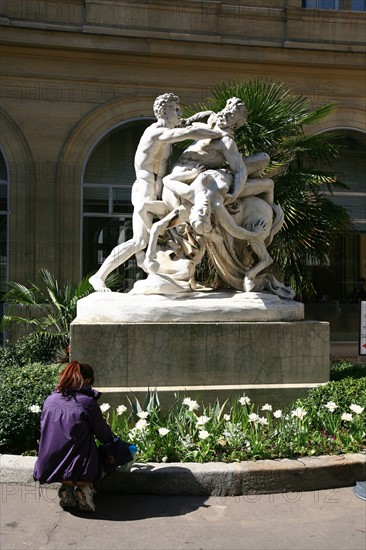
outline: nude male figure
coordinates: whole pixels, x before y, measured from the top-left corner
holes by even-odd
[[[216,138],[220,136],[220,131],[211,129],[204,125],[189,125],[181,128],[181,114],[178,97],[170,93],[159,96],[154,103],[154,111],[157,121],[147,128],[142,136],[135,154],[135,164],[136,180],[133,184],[131,198],[134,209],[132,218],[133,232],[133,238],[115,247],[99,269],[89,280],[90,283],[96,291],[106,292],[110,291],[105,284],[105,279],[113,270],[135,254],[139,266],[143,267],[144,251],[148,244],[149,238],[149,232],[152,226],[154,213],[164,215],[166,211],[166,207],[162,202],[157,200],[161,194],[163,178],[166,174],[172,150],[172,144],[187,139],[197,139]],[[153,213],[146,208],[147,203],[154,205]],[[199,120],[199,116],[188,119],[188,123],[194,120]]]
[[[268,155],[264,153],[243,158],[238,149],[234,137],[234,131],[245,124],[247,120],[247,110],[243,102],[238,98],[230,98],[223,110],[216,114],[212,113],[207,122],[207,126],[224,133],[217,139],[211,139],[199,140],[188,147],[182,154],[174,165],[171,173],[163,178],[163,199],[171,209],[179,206],[180,202],[179,197],[185,197],[188,191],[187,187],[201,174],[207,170],[216,170],[226,166],[233,176],[232,184],[224,199],[225,204],[232,203],[239,197],[263,193],[265,200],[271,204],[273,203],[273,180],[266,178],[253,177],[260,176],[270,159]]]
[[[175,164],[171,173],[163,178],[163,200],[171,212],[154,225],[146,255],[146,270],[151,273],[156,273],[159,266],[155,259],[158,236],[166,229],[188,221],[199,235],[212,233],[211,217],[230,234],[239,239],[259,240],[266,227],[260,218],[250,231],[237,225],[224,205],[235,202],[238,197],[255,195],[261,193],[269,203],[273,204],[273,180],[266,178],[253,178],[248,180],[248,174],[260,175],[269,161],[269,156],[264,153],[247,158],[249,168],[248,169],[234,141],[234,130],[245,124],[247,117],[247,110],[241,99],[231,97],[222,111],[210,115],[207,125],[223,133],[219,138],[198,140],[186,149]]]

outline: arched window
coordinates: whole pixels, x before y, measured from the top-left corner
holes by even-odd
[[[6,283],[8,279],[8,248],[9,236],[8,232],[9,220],[9,190],[8,171],[4,156],[0,149],[0,297],[2,297],[6,290]],[[0,301],[0,317],[3,317],[3,311],[4,303]],[[0,338],[0,343],[2,343],[2,332]]]
[[[336,172],[340,181],[347,185],[349,189],[343,190],[336,190],[332,196],[334,202],[341,205],[347,209],[357,230],[365,234],[366,230],[366,134],[354,131],[342,131],[343,136],[340,145],[341,155],[334,163],[332,167],[332,171]]]
[[[320,269],[314,269],[314,282],[319,293],[327,295],[330,300],[347,301],[359,279],[366,276],[366,134],[353,131],[342,131],[342,137],[340,145],[341,154],[331,167],[331,171],[337,174],[338,179],[347,185],[348,189],[336,189],[329,197],[336,203],[347,209],[354,225],[354,230],[344,235],[337,242],[331,262],[331,269],[324,271]]]
[[[96,144],[90,155],[85,168],[83,180],[83,207],[82,272],[84,276],[97,270],[114,247],[119,243],[126,241],[132,237],[132,218],[131,189],[135,179],[134,160],[135,152],[143,132],[150,125],[154,119],[145,118],[129,121],[112,130]],[[143,272],[137,267],[135,258],[133,257],[118,268],[122,291],[130,290],[137,278],[143,276]]]
[[[340,156],[327,170],[337,174],[339,180],[347,185],[348,189],[335,189],[333,194],[329,194],[331,200],[347,209],[354,225],[354,229],[348,232],[338,239],[332,255],[328,269],[312,266],[312,280],[317,294],[312,301],[319,304],[306,304],[307,318],[314,318],[331,322],[331,340],[357,340],[359,324],[359,304],[352,297],[354,291],[362,278],[366,278],[366,135],[360,132],[348,130],[342,130],[342,137],[340,145]]]

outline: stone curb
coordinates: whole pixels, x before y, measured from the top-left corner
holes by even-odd
[[[118,492],[128,494],[231,496],[309,491],[352,486],[358,481],[366,481],[366,455],[360,453],[332,456],[306,457],[297,459],[261,460],[256,462],[220,463],[176,463],[162,464],[152,463],[135,465],[130,473],[118,471],[105,477],[99,486],[102,492]],[[1,474],[0,482],[24,484],[33,482],[33,468],[36,458],[11,455],[0,455]]]

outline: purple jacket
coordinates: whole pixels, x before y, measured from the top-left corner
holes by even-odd
[[[102,472],[102,466],[95,442],[94,436],[105,444],[112,438],[112,432],[110,427],[106,422],[96,401],[100,395],[97,391],[85,387],[66,396],[56,391],[45,400],[41,417],[41,433],[38,456],[34,469],[34,479],[42,483],[61,482],[65,480],[94,482],[101,478]]]

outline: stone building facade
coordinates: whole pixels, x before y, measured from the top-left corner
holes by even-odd
[[[350,189],[336,194],[333,199],[349,208],[356,228],[340,242],[330,275],[313,270],[319,293],[328,296],[327,315],[333,316],[335,339],[356,339],[355,308],[348,328],[339,317],[339,303],[344,302],[359,277],[366,277],[366,47],[366,3],[362,0],[328,2],[292,0],[136,0],[65,0],[60,2],[44,0],[3,0],[0,10],[1,36],[1,189],[1,291],[7,280],[34,280],[41,267],[48,268],[60,281],[75,280],[97,268],[116,242],[129,237],[131,215],[130,190],[134,177],[132,159],[141,132],[153,120],[152,105],[154,97],[169,90],[180,96],[183,105],[205,101],[212,85],[220,81],[246,80],[261,76],[281,82],[295,93],[309,97],[314,107],[334,100],[339,107],[313,131],[335,130],[343,132],[346,148],[336,168]],[[123,268],[127,290],[137,273],[132,260]],[[324,310],[313,315],[326,315]]]

